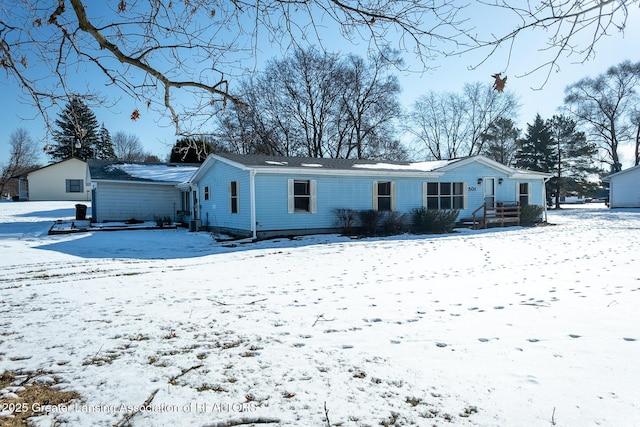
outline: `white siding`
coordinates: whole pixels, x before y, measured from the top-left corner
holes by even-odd
[[[610,186],[610,208],[636,207],[640,207],[640,167],[636,167],[611,177]]]
[[[90,200],[90,188],[87,184],[86,176],[87,176],[86,163],[77,159],[69,159],[32,172],[28,174],[28,182],[29,200],[34,201],[66,201],[85,201]],[[83,188],[83,192],[67,192],[67,179],[82,180]]]
[[[110,221],[122,221],[134,218],[140,220],[152,221],[157,217],[170,217],[172,221],[176,219],[176,213],[181,207],[181,193],[174,185],[164,184],[150,184],[95,182],[96,188],[96,196],[93,211],[94,219],[99,222]]]

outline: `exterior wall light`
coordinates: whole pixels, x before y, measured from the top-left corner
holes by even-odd
[[[482,184],[483,180],[482,178],[478,178],[477,183],[478,185]]]
[[[503,178],[499,178],[498,180],[498,184],[501,185],[502,185],[503,181]]]

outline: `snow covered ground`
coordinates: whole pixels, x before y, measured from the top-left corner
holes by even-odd
[[[37,372],[64,389],[78,392],[84,399],[65,410],[58,408],[36,419],[37,425],[112,426],[156,392],[150,406],[130,420],[134,426],[203,426],[243,418],[279,418],[281,426],[326,426],[326,414],[332,426],[414,425],[419,426],[640,426],[640,210],[609,210],[600,205],[584,205],[549,214],[550,227],[462,231],[446,236],[409,236],[354,240],[333,235],[277,240],[232,246],[215,243],[207,233],[190,233],[185,230],[143,230],[46,235],[53,220],[74,217],[73,204],[68,202],[0,203],[0,371]]]

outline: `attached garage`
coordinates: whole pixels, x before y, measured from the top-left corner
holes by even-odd
[[[88,180],[91,184],[92,222],[126,221],[132,219],[147,221],[152,221],[157,218],[170,218],[176,222],[178,212],[182,209],[182,192],[179,186],[189,180],[198,167],[185,165],[131,163],[90,160],[88,166]]]

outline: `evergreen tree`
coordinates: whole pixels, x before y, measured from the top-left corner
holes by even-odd
[[[507,118],[499,118],[493,122],[482,136],[483,144],[482,154],[489,158],[507,166],[511,166],[514,162],[518,138],[520,134],[520,129],[516,128],[513,121]]]
[[[548,123],[543,120],[539,114],[537,114],[533,124],[527,124],[527,132],[524,138],[518,141],[517,146],[515,166],[524,169],[541,172],[552,172],[553,168],[555,164],[553,156],[553,141],[551,131]]]
[[[111,136],[109,132],[102,123],[100,130],[99,138],[95,145],[94,150],[94,158],[108,160],[117,160]]]
[[[576,129],[577,123],[569,117],[555,115],[548,122],[554,145],[553,155],[554,159],[554,176],[549,182],[547,187],[555,198],[556,209],[560,207],[560,197],[570,191],[574,191],[583,194],[588,190],[589,184],[587,180],[588,175],[598,171],[594,166],[592,160],[598,151],[595,144],[588,142],[584,133]]]
[[[216,143],[212,137],[208,135],[202,135],[204,136],[179,139],[174,146],[171,151],[169,162],[172,163],[189,163],[196,164],[204,162],[208,155],[217,152],[226,151],[223,147]]]
[[[45,149],[55,162],[73,157],[84,160],[94,157],[94,150],[100,138],[98,127],[98,122],[94,114],[79,96],[73,96],[55,122],[59,129],[53,131],[53,138],[56,144],[48,145]]]

